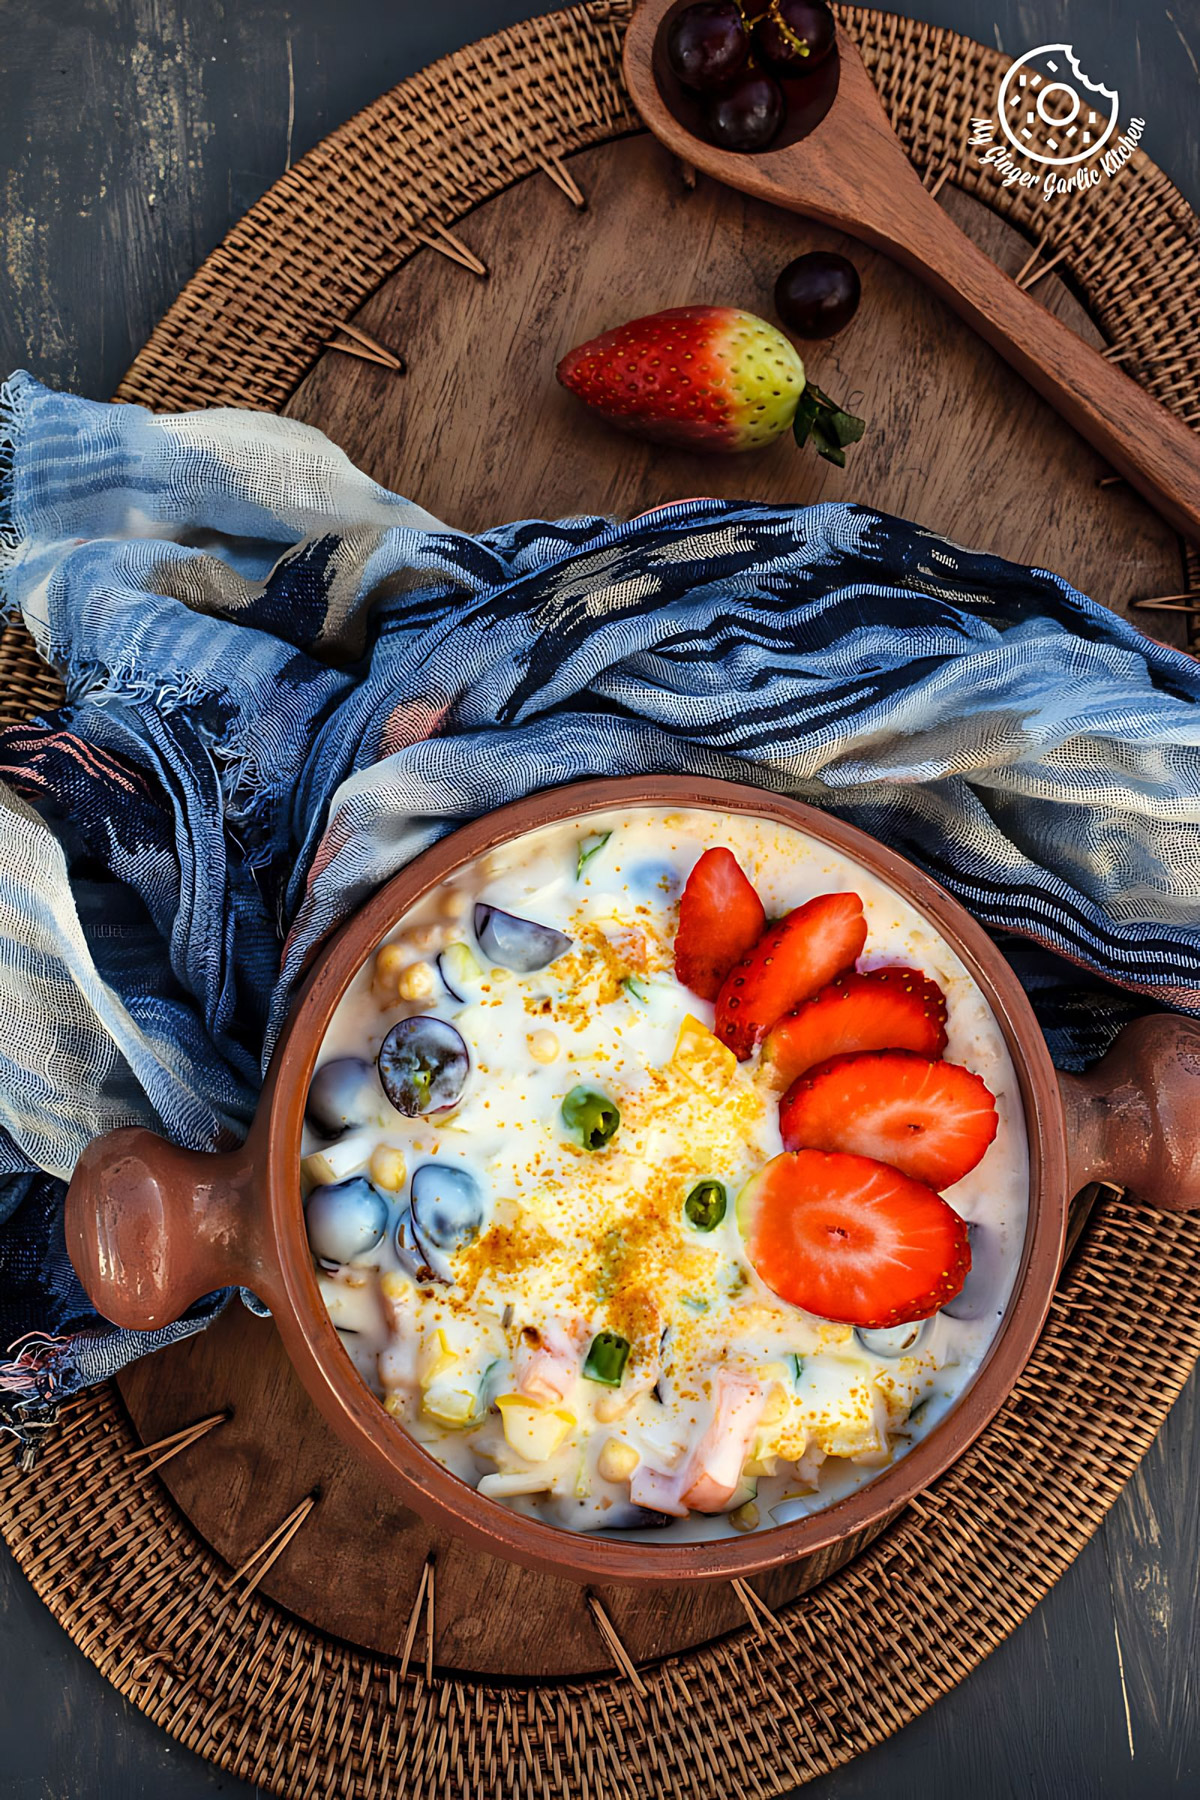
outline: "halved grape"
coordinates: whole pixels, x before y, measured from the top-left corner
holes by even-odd
[[[959,1293],[940,1309],[946,1317],[965,1322],[975,1322],[992,1313],[998,1317],[1002,1310],[999,1299],[1005,1280],[1007,1267],[1003,1241],[999,1233],[974,1222],[967,1222],[967,1232],[971,1255],[971,1267]]]
[[[856,1327],[854,1334],[862,1347],[870,1353],[886,1358],[892,1359],[913,1353],[926,1328],[928,1321],[918,1320],[897,1326],[876,1328]]]
[[[365,1125],[378,1118],[382,1110],[382,1100],[375,1071],[369,1063],[358,1057],[349,1056],[331,1059],[317,1069],[311,1081],[306,1103],[307,1116],[314,1127],[331,1138],[349,1127]]]
[[[378,1055],[379,1078],[389,1102],[404,1115],[412,1118],[455,1105],[462,1093],[470,1067],[466,1043],[453,1026],[435,1017],[419,1015],[401,1021],[386,1035]]]
[[[382,1239],[387,1227],[389,1210],[387,1203],[365,1178],[358,1177],[333,1185],[324,1185],[314,1189],[305,1206],[305,1223],[311,1249],[321,1260],[342,1264],[373,1249]]]
[[[411,1186],[412,1225],[417,1242],[434,1250],[448,1252],[463,1248],[478,1237],[485,1218],[484,1193],[478,1181],[467,1169],[427,1162],[414,1171]]]
[[[500,967],[522,974],[535,972],[551,964],[571,947],[572,939],[556,929],[528,920],[481,902],[474,908],[474,927],[478,942],[489,960]]]

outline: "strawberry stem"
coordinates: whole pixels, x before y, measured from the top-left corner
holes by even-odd
[[[815,384],[808,382],[802,394],[793,419],[793,432],[797,444],[802,447],[811,439],[818,455],[840,467],[846,467],[845,448],[861,439],[866,429],[866,421],[843,409]]]

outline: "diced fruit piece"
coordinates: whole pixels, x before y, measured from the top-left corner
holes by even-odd
[[[509,1445],[529,1462],[544,1462],[554,1455],[566,1440],[576,1423],[574,1415],[562,1408],[549,1408],[532,1403],[518,1395],[498,1396],[496,1403],[501,1413],[504,1435]]]
[[[437,958],[437,968],[443,984],[452,998],[461,1003],[465,1003],[471,992],[481,981],[483,972],[479,963],[467,944],[463,942],[455,942],[448,946]]]
[[[301,1174],[312,1184],[340,1183],[359,1173],[367,1162],[371,1152],[372,1137],[366,1133],[348,1133],[328,1145],[305,1156],[301,1162]]]
[[[427,1335],[423,1341],[418,1366],[418,1382],[424,1390],[449,1373],[454,1371],[460,1360],[457,1354],[451,1347],[444,1331],[439,1328]]]
[[[867,928],[860,897],[852,892],[820,895],[793,910],[768,929],[755,948],[732,969],[721,988],[716,1003],[715,1033],[742,1061],[750,1056],[767,1031],[780,1019],[853,964],[865,945]]]
[[[737,1058],[702,1022],[689,1013],[681,1023],[671,1061],[673,1066],[703,1092],[715,1096],[727,1089],[736,1072]]]
[[[720,1225],[726,1215],[727,1197],[725,1186],[716,1180],[706,1179],[696,1184],[687,1195],[684,1205],[685,1216],[694,1229],[707,1233]]]
[[[565,1126],[582,1144],[586,1150],[595,1152],[607,1145],[615,1135],[620,1125],[620,1112],[614,1101],[598,1090],[581,1084],[570,1090],[562,1102],[561,1115]]]
[[[548,1492],[551,1477],[543,1471],[531,1470],[517,1473],[496,1473],[483,1476],[477,1484],[477,1490],[483,1497],[499,1500]]]
[[[756,52],[778,73],[792,79],[805,76],[821,64],[835,47],[835,22],[830,8],[820,0],[771,0],[765,12],[758,16],[753,28],[753,41]]]
[[[630,1498],[634,1503],[683,1518],[690,1509],[718,1513],[737,1503],[743,1468],[766,1403],[766,1392],[757,1384],[725,1368],[718,1368],[714,1377],[713,1415],[704,1433],[676,1470],[665,1472],[642,1460],[630,1480]]]
[[[711,96],[706,109],[705,122],[709,139],[723,148],[743,153],[767,149],[778,133],[786,113],[786,104],[782,89],[768,72],[751,67],[725,89]]]
[[[839,1056],[801,1076],[784,1095],[780,1111],[780,1129],[786,1148],[849,1152],[885,1163],[939,1191],[959,1180],[978,1164],[996,1135],[998,1121],[993,1096],[979,1077],[961,1065],[927,1059],[902,1049]]]
[[[484,903],[477,903],[474,910],[475,935],[486,957],[500,967],[521,974],[536,972],[548,966],[568,951],[572,942],[570,937],[551,927],[516,916]]]
[[[971,1265],[966,1223],[933,1189],[865,1156],[805,1149],[775,1156],[746,1184],[737,1200],[737,1218],[748,1258],[765,1285],[786,1302],[829,1320],[880,1329],[927,1317],[959,1292]]]
[[[930,1058],[939,1058],[946,1048],[946,1001],[939,986],[916,969],[895,966],[862,973],[848,970],[772,1027],[762,1045],[763,1062],[776,1086],[784,1089],[809,1069],[833,1057],[851,1052],[890,1049],[909,1050]]]
[[[579,1354],[564,1334],[548,1330],[534,1335],[534,1342],[529,1342],[523,1337],[518,1349],[515,1364],[516,1386],[523,1396],[539,1403],[556,1404],[565,1401],[573,1388],[579,1372]]]
[[[760,898],[731,852],[723,847],[706,850],[691,870],[680,901],[680,918],[674,946],[674,967],[677,980],[705,1000],[715,1000],[727,975],[736,963],[753,949],[766,928],[766,917]]]
[[[465,1247],[479,1235],[485,1216],[484,1195],[478,1182],[468,1170],[450,1165],[427,1163],[417,1168],[412,1178],[411,1193],[412,1220],[420,1245],[447,1252]]]
[[[703,92],[721,88],[742,70],[750,54],[750,38],[738,0],[699,0],[675,16],[669,26],[667,36],[667,58],[678,79],[694,91]]]
[[[383,1237],[388,1221],[388,1205],[368,1181],[360,1177],[334,1185],[323,1185],[314,1189],[305,1206],[305,1222],[310,1245],[315,1255],[328,1262],[343,1264],[373,1249]]]
[[[306,1103],[307,1116],[315,1128],[331,1137],[351,1126],[361,1126],[377,1121],[383,1114],[382,1097],[375,1071],[369,1063],[359,1057],[339,1057],[326,1062],[317,1069],[311,1081]]]
[[[455,1105],[461,1096],[470,1067],[466,1043],[453,1026],[433,1016],[414,1016],[401,1021],[385,1036],[378,1055],[379,1078],[390,1103],[403,1114],[412,1118]]]

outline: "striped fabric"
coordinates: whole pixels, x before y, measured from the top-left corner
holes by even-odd
[[[1059,1063],[1073,1067],[1097,1054],[1123,1019],[1152,1005],[1200,1010],[1200,669],[1183,653],[1155,644],[1048,572],[1017,567],[854,504],[792,509],[704,500],[670,505],[623,525],[596,517],[516,523],[470,538],[371,482],[319,433],[290,421],[224,410],[165,417],[55,394],[19,373],[0,392],[0,590],[68,684],[62,710],[0,735],[0,978],[7,1020],[0,1052],[0,1341],[13,1422],[57,1392],[101,1378],[151,1345],[96,1319],[65,1261],[61,1186],[89,1138],[119,1124],[146,1123],[195,1148],[225,1144],[242,1131],[304,957],[380,883],[456,823],[532,790],[591,775],[675,771],[747,780],[833,809],[928,869],[998,936],[1027,987]],[[198,1328],[223,1302],[219,1296],[155,1342]]]

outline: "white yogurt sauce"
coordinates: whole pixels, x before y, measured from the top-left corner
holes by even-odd
[[[652,1535],[687,1542],[781,1522],[825,1505],[872,1479],[934,1426],[969,1385],[998,1329],[1019,1265],[1027,1214],[1029,1158],[1017,1079],[996,1019],[960,960],[921,913],[857,863],[794,829],[745,816],[646,807],[548,827],[480,860],[415,908],[358,974],[336,1011],[318,1058],[374,1057],[391,1026],[413,1014],[449,1021],[467,1043],[471,1070],[454,1109],[409,1120],[379,1095],[370,1121],[328,1145],[306,1128],[305,1186],[366,1174],[389,1202],[388,1228],[377,1248],[318,1275],[329,1312],[364,1380],[416,1440],[462,1478],[512,1507],[568,1529],[609,1529],[654,1478],[679,1469],[705,1439],[728,1380],[757,1394],[756,1421],[740,1480],[719,1513],[693,1512]],[[950,1312],[893,1333],[889,1356],[867,1348],[851,1327],[822,1321],[775,1298],[744,1259],[732,1201],[741,1187],[781,1146],[775,1093],[754,1060],[738,1066],[709,1033],[714,1010],[675,982],[672,959],[678,894],[698,856],[714,844],[731,849],[775,918],[820,893],[851,890],[862,898],[869,933],[859,968],[905,963],[939,982],[948,1003],[946,1058],[975,1070],[994,1093],[1000,1128],[982,1162],[944,1196],[972,1227],[973,1275]],[[449,1258],[450,1286],[406,1271],[394,1240],[413,1170],[428,1162],[469,1169],[487,1197],[482,1234]],[[572,949],[540,972],[523,976],[488,965],[471,926],[476,900],[568,933]],[[579,1082],[602,1090],[620,1106],[621,1126],[609,1146],[592,1155],[563,1128],[562,1099]],[[582,1364],[595,1333],[616,1331],[632,1345],[619,1388],[584,1377]],[[682,1212],[685,1194],[704,1177],[720,1180],[730,1195],[724,1222],[704,1234]],[[463,943],[480,966],[450,994],[435,969],[438,953]]]

